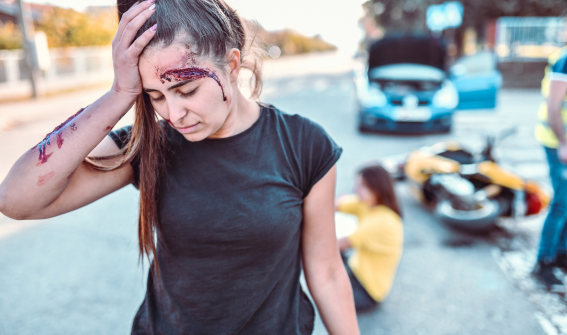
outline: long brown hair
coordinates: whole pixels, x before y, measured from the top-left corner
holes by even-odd
[[[359,173],[365,185],[373,194],[376,198],[379,204],[387,207],[398,214],[401,218],[402,215],[395,192],[393,185],[393,181],[388,172],[380,165],[372,165],[362,169]]]
[[[262,89],[260,48],[256,39],[246,32],[253,24],[242,20],[223,0],[157,0],[155,13],[138,32],[137,37],[157,23],[158,27],[157,32],[147,48],[156,47],[164,48],[183,38],[182,42],[190,44],[196,56],[208,57],[222,70],[226,64],[226,55],[230,49],[237,48],[241,53],[241,66],[252,71],[253,75],[250,84],[253,97],[258,97]],[[138,232],[140,257],[146,256],[149,260],[153,259],[155,269],[159,280],[159,269],[155,258],[156,252],[154,233],[160,229],[158,206],[160,180],[165,170],[166,125],[160,121],[147,94],[142,92],[137,98],[135,105],[135,120],[131,132],[128,145],[117,155],[105,157],[87,157],[85,164],[99,171],[111,171],[121,168],[138,158],[140,169],[139,187],[140,195]],[[140,0],[117,0],[118,16],[120,20],[123,14]],[[118,165],[110,167],[101,165],[99,160],[115,157],[122,154],[124,158]]]

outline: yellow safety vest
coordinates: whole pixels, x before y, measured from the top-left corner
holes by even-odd
[[[545,76],[542,81],[541,90],[544,99],[541,103],[538,112],[538,117],[539,121],[535,129],[535,136],[536,140],[545,146],[551,148],[558,148],[559,142],[555,134],[548,124],[548,113],[547,100],[550,91],[552,68],[561,57],[567,54],[567,47],[564,47],[552,54],[549,58],[548,65],[545,70]],[[564,124],[567,128],[567,95],[563,107],[561,111]]]

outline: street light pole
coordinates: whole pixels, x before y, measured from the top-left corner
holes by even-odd
[[[23,0],[17,0],[18,10],[19,8],[18,16],[19,26],[23,36],[23,40],[26,53],[25,58],[29,71],[33,94],[34,99],[41,96],[41,73],[39,69],[34,37],[35,33],[32,16],[28,6],[21,1]]]

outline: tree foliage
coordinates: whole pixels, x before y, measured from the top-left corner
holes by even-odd
[[[0,22],[0,49],[18,49],[22,47],[22,38],[20,33],[18,29],[12,22],[8,21],[2,25]]]
[[[117,21],[115,10],[109,7],[102,10],[91,11],[86,13],[80,13],[70,9],[65,9],[56,7],[52,7],[45,10],[41,18],[35,24],[35,30],[45,32],[48,40],[48,44],[50,48],[107,45],[111,44],[117,28]],[[22,47],[22,36],[17,26],[10,22],[7,22],[3,25],[0,24],[0,49],[17,49]]]
[[[52,7],[50,11],[44,14],[42,18],[37,22],[36,29],[46,33],[49,47],[73,47],[88,46],[107,45],[111,44],[117,28],[117,19],[114,13],[101,11],[90,13],[80,13],[70,9],[65,9],[56,7]]]
[[[516,17],[552,17],[567,16],[567,1],[563,0],[457,0],[463,4],[464,10],[462,26],[454,30],[444,31],[446,35],[453,36],[457,47],[456,51],[462,50],[463,37],[466,30],[470,28],[480,37],[480,41],[488,37],[487,32],[488,24],[501,17],[509,16]],[[386,33],[399,32],[416,32],[427,33],[426,18],[426,12],[429,5],[440,4],[451,0],[369,0],[365,5],[367,12],[371,14]]]
[[[503,16],[518,16],[522,17],[531,16],[537,16],[541,17],[550,16],[567,16],[567,1],[561,0],[459,0],[464,6],[464,13],[462,29],[470,27],[478,31],[482,31],[486,23]],[[417,30],[426,31],[425,18],[427,7],[434,4],[442,4],[445,0],[371,0],[366,5],[369,11],[373,13],[378,23],[388,31],[406,31]]]
[[[46,8],[41,17],[35,25],[36,30],[46,32],[49,48],[66,47],[74,47],[104,45],[109,45],[114,37],[118,24],[114,7],[95,7],[90,9],[85,13],[80,13],[73,10],[54,7]],[[258,32],[258,37],[262,38],[264,43],[267,47],[278,46],[284,55],[288,55],[335,50],[336,47],[322,40],[320,36],[308,37],[289,29],[273,32],[268,32],[261,28]],[[9,22],[3,26],[0,25],[0,49],[17,49],[21,47],[21,36],[17,27]]]
[[[259,34],[263,39],[263,44],[268,47],[277,46],[281,49],[283,55],[303,54],[306,53],[336,50],[336,47],[323,40],[320,36],[308,37],[289,29],[273,32],[268,32],[262,29]]]

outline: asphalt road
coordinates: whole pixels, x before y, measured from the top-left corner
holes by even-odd
[[[566,305],[563,297],[543,292],[529,276],[542,217],[517,223],[503,221],[501,229],[484,238],[465,235],[445,228],[409,195],[402,182],[397,188],[404,214],[405,241],[403,257],[391,295],[376,311],[358,316],[362,334],[499,334],[567,334]],[[39,222],[16,222],[0,216],[0,334],[127,334],[133,317],[143,299],[147,265],[138,263],[136,232],[137,208],[137,191],[130,186],[80,210],[55,218]],[[283,71],[276,66],[267,80],[262,100],[275,105],[286,112],[304,115],[321,124],[345,151],[338,165],[337,194],[351,192],[354,174],[361,165],[386,155],[405,152],[442,140],[453,139],[478,148],[484,135],[495,133],[508,126],[518,126],[518,133],[502,144],[499,151],[503,164],[526,176],[548,183],[543,151],[532,138],[536,107],[541,99],[537,91],[522,90],[502,92],[497,110],[461,112],[456,116],[452,134],[417,136],[398,136],[357,133],[353,86],[347,64],[329,67],[335,60],[327,58],[311,58],[315,68],[297,73]],[[103,90],[91,90],[48,99],[41,102],[21,102],[0,106],[0,174],[2,178],[20,154],[43,138],[46,133],[78,109],[93,101]],[[315,334],[326,334],[322,323],[318,319]]]

